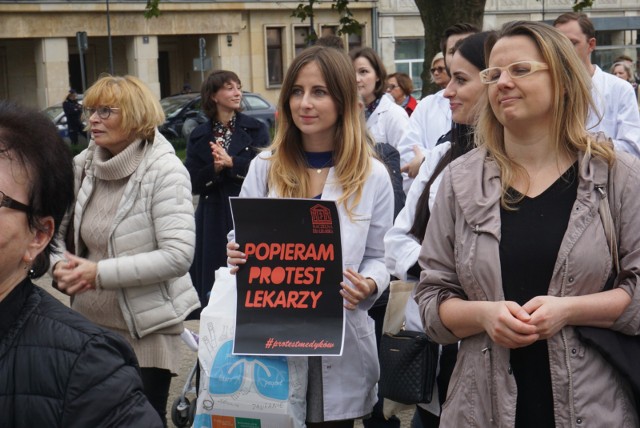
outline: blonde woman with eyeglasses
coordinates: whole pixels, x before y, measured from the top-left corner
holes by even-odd
[[[590,79],[567,37],[543,23],[510,22],[485,44],[489,66],[479,74],[487,95],[474,134],[479,147],[451,163],[444,173],[419,258],[423,270],[416,297],[427,334],[440,344],[461,343],[441,417],[441,427],[479,426],[522,427],[583,426],[637,427],[639,422],[629,384],[596,350],[581,343],[574,326],[606,327],[630,335],[640,334],[640,290],[636,286],[640,265],[640,197],[640,162],[625,153],[614,153],[612,144],[587,132],[585,125],[590,104]],[[608,278],[614,275],[611,255],[598,208],[605,191],[618,227],[620,271],[612,289],[603,290]]]
[[[131,344],[139,360],[145,394],[166,425],[166,409],[171,377],[178,372],[180,365],[179,345],[185,317],[200,305],[188,273],[194,255],[195,229],[189,174],[175,153],[171,144],[156,130],[164,120],[164,114],[158,101],[147,86],[134,76],[106,76],[99,79],[85,94],[84,104],[91,134],[89,147],[75,158],[75,185],[76,199],[73,214],[65,216],[57,242],[66,253],[52,257],[53,275],[60,290],[73,297],[71,307],[90,320],[119,334]],[[73,244],[73,248],[66,248],[64,236]]]
[[[442,89],[446,88],[450,80],[450,77],[445,64],[445,60],[443,52],[438,52],[433,58],[431,64],[430,70],[431,76],[431,82],[434,83]]]

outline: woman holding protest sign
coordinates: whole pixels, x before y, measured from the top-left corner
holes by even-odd
[[[340,218],[344,281],[340,284],[346,315],[344,347],[342,357],[309,357],[306,422],[309,427],[352,427],[355,419],[369,415],[377,399],[375,387],[379,374],[373,321],[367,316],[367,311],[388,285],[389,276],[385,269],[383,237],[393,220],[393,192],[388,172],[382,163],[375,159],[372,146],[368,141],[351,62],[345,54],[335,49],[315,45],[299,54],[289,68],[284,81],[279,102],[280,115],[276,134],[271,148],[253,160],[239,197],[314,198],[336,201]],[[247,260],[238,243],[230,242],[227,247],[228,260],[234,274]]]

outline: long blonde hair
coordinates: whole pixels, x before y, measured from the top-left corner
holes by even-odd
[[[352,63],[346,54],[336,49],[322,46],[313,46],[300,53],[291,64],[284,79],[278,104],[279,117],[277,123],[277,128],[272,145],[265,150],[271,151],[268,184],[280,197],[302,198],[306,197],[310,185],[300,131],[294,124],[289,103],[295,81],[301,69],[309,63],[315,63],[321,71],[330,94],[339,110],[334,139],[334,171],[343,192],[337,203],[343,203],[350,217],[353,213],[352,209],[360,202],[364,185],[370,173],[373,153],[371,145],[367,143],[367,137],[363,114],[359,105],[355,74]]]
[[[611,144],[596,141],[596,137],[587,131],[586,124],[589,108],[596,109],[590,93],[591,79],[567,37],[554,28],[546,24],[535,22],[515,21],[505,24],[496,36],[487,40],[485,47],[486,58],[490,58],[490,51],[498,40],[505,37],[526,36],[534,42],[548,66],[551,79],[551,88],[555,96],[551,111],[553,119],[550,132],[553,139],[554,149],[558,153],[574,154],[582,151],[588,156],[599,156],[612,165],[616,157]],[[484,146],[496,161],[501,172],[502,190],[501,205],[507,208],[518,201],[508,197],[507,190],[516,177],[525,177],[528,181],[528,175],[522,166],[507,156],[504,141],[504,125],[498,121],[487,98],[481,111],[476,131],[476,144]]]

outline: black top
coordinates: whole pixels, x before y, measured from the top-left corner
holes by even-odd
[[[562,240],[566,231],[571,211],[577,195],[577,162],[554,183],[541,194],[533,198],[525,197],[516,206],[516,210],[506,210],[501,207],[501,229],[500,256],[502,280],[505,299],[523,305],[535,296],[548,294],[548,289]],[[542,339],[529,346],[511,350],[510,362],[518,389],[516,416],[516,427],[554,427],[553,399],[551,382],[547,341]],[[508,189],[513,194],[518,194],[514,189]]]

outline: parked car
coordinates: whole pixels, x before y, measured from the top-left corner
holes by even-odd
[[[182,94],[176,95],[163,98],[160,102],[165,113],[166,119],[165,123],[159,127],[160,132],[167,138],[171,140],[182,136],[187,141],[192,130],[197,126],[207,120],[206,116],[201,112],[201,96],[197,93]],[[275,106],[258,94],[249,92],[243,92],[241,107],[243,113],[256,119],[263,123],[269,128],[275,127],[276,111]]]
[[[69,144],[71,143],[68,130],[67,121],[62,105],[62,103],[59,103],[48,107],[41,111],[50,118],[56,127],[59,135],[63,138],[63,140]],[[82,94],[78,94],[78,100],[81,105],[82,103]],[[83,121],[83,126],[87,123]],[[83,138],[83,135],[78,138]]]

